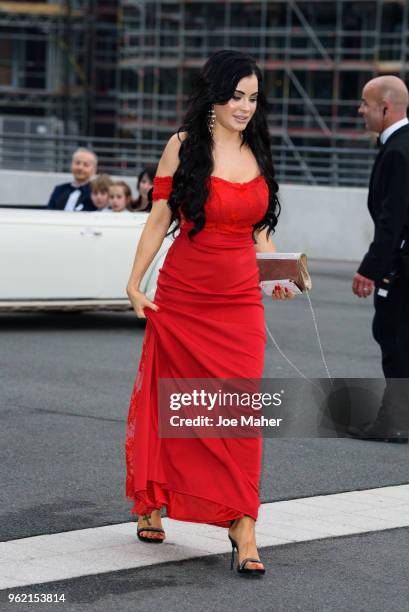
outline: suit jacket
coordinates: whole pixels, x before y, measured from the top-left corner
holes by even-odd
[[[409,247],[409,123],[395,131],[380,149],[373,166],[370,180],[368,198],[368,208],[375,225],[374,239],[358,270],[360,274],[375,281],[381,280],[383,276],[395,268],[402,240],[405,236]]]
[[[64,210],[65,206],[70,195],[75,189],[79,189],[81,193],[78,199],[76,206],[83,204],[82,211],[93,211],[98,210],[94,205],[91,199],[90,182],[80,187],[75,187],[70,183],[65,183],[55,187],[51,195],[47,206],[49,209]]]

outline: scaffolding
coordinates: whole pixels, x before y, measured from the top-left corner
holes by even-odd
[[[49,118],[64,137],[112,138],[116,156],[111,165],[126,169],[137,163],[157,161],[166,140],[180,125],[193,78],[212,52],[224,48],[243,50],[254,56],[263,72],[266,92],[272,108],[269,120],[279,177],[283,180],[328,184],[364,184],[368,176],[370,143],[357,112],[363,84],[378,74],[394,74],[405,79],[408,68],[409,1],[405,0],[226,0],[183,0],[51,0],[47,2],[4,2],[0,0],[0,116],[7,117],[25,116]],[[126,146],[121,154],[118,142],[120,138],[135,142],[135,148]],[[354,160],[354,170],[345,162],[349,158]]]
[[[117,7],[115,2],[91,0],[56,0],[48,2],[0,2],[0,114],[13,116],[50,118],[62,122],[65,135],[92,133],[105,124],[112,131],[116,103],[114,93],[110,95],[107,90],[116,91],[117,56],[116,17]]]
[[[409,7],[408,1],[372,0],[351,1],[347,0],[283,0],[250,2],[189,0],[184,2],[121,0],[120,5],[120,27],[122,31],[119,66],[121,73],[121,84],[118,94],[118,123],[124,135],[135,137],[138,143],[149,140],[162,142],[179,126],[192,79],[212,52],[222,48],[243,50],[254,56],[263,72],[266,90],[273,107],[269,120],[273,141],[282,151],[278,160],[283,178],[294,179],[293,168],[309,182],[321,182],[314,179],[314,154],[321,160],[320,149],[364,148],[368,146],[368,138],[357,112],[363,86],[371,78],[380,74],[396,74],[405,80],[408,63]],[[309,168],[302,161],[302,148],[309,148]],[[333,164],[335,173],[338,159],[330,155],[326,163]],[[366,177],[368,169],[364,161],[365,167],[355,169]]]

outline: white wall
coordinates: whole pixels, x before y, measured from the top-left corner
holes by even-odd
[[[282,204],[282,211],[273,239],[280,251],[303,251],[310,257],[325,259],[338,259],[356,261],[361,260],[366,251],[373,236],[373,224],[367,209],[367,189],[359,188],[342,188],[295,185],[281,185],[280,190],[280,200]]]
[[[310,257],[322,259],[336,259],[356,261],[360,260],[367,249],[373,235],[373,225],[366,207],[367,190],[359,188],[341,188],[294,185],[280,185],[280,200],[282,204],[282,210],[276,232],[273,238],[279,251],[303,251]],[[71,180],[71,174],[60,174],[36,172],[27,172],[0,170],[0,204],[46,204],[54,185]],[[118,177],[128,182],[135,194],[136,177]]]
[[[52,191],[56,185],[72,180],[72,175],[69,173],[51,173],[27,171],[0,170],[0,204],[46,205],[48,201]],[[114,179],[125,180],[131,188],[134,195],[136,195],[136,188],[137,176],[113,176]]]

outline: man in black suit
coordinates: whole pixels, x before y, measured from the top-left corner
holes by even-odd
[[[359,297],[366,298],[374,292],[375,315],[373,322],[373,334],[381,349],[383,371],[387,382],[381,407],[374,422],[364,424],[361,428],[349,427],[349,434],[361,439],[394,442],[407,442],[409,425],[409,274],[404,268],[405,255],[409,255],[409,123],[407,117],[407,108],[409,104],[409,95],[405,83],[396,76],[381,76],[371,80],[364,86],[359,113],[364,119],[367,130],[379,134],[378,143],[380,148],[374,164],[369,184],[368,207],[375,226],[374,238],[353,279],[352,292]]]
[[[91,198],[90,183],[91,178],[96,174],[97,164],[97,157],[93,152],[85,148],[78,148],[72,156],[71,171],[73,175],[73,181],[56,186],[50,197],[47,208],[57,210],[63,210],[71,212],[86,211],[93,211],[97,210],[93,203]]]

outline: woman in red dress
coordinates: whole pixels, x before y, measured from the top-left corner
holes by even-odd
[[[264,313],[255,251],[275,251],[269,236],[278,221],[279,205],[266,118],[267,107],[260,70],[252,58],[238,51],[218,51],[209,58],[197,79],[182,126],[168,141],[158,166],[153,188],[153,207],[138,245],[127,292],[137,316],[147,319],[141,357],[130,403],[126,441],[127,478],[126,495],[135,502],[131,511],[138,515],[138,538],[146,542],[161,543],[165,539],[160,510],[165,505],[168,518],[227,527],[233,550],[237,547],[240,573],[261,574],[265,571],[258,555],[255,536],[255,522],[258,517],[262,438],[166,438],[158,436],[158,379],[209,378],[261,379],[263,371],[265,342]],[[137,289],[144,274],[159,249],[172,221],[181,229],[169,250],[160,272],[154,303]],[[294,297],[278,287],[272,298],[284,299]]]

